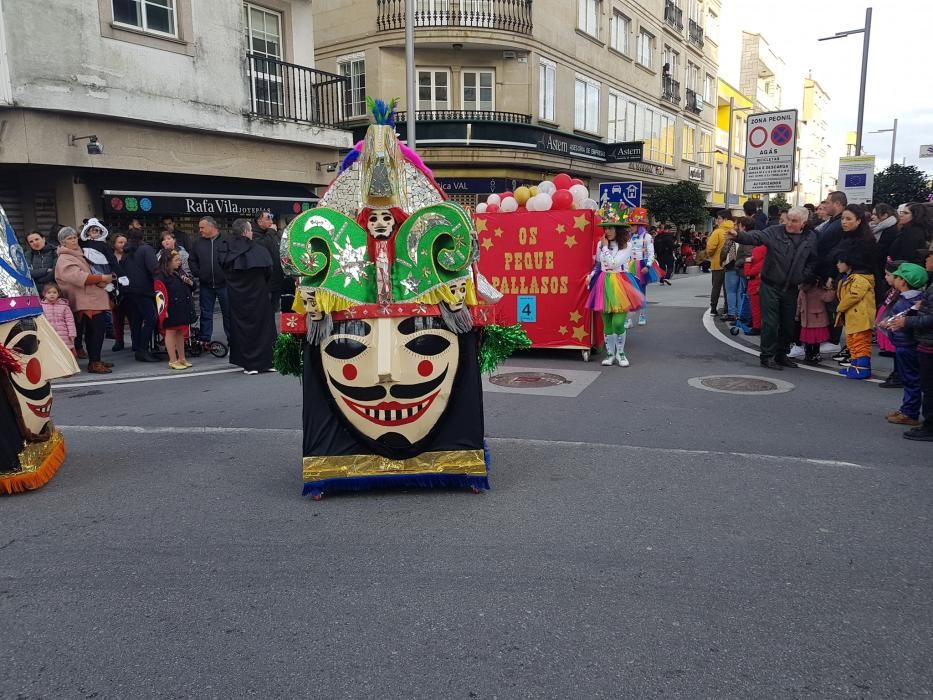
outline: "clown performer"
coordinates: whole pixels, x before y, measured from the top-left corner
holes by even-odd
[[[638,281],[628,270],[630,265],[635,259],[633,244],[629,241],[628,212],[617,204],[610,204],[596,212],[600,218],[599,226],[603,228],[604,235],[597,245],[595,266],[588,279],[590,291],[585,308],[601,313],[607,356],[602,362],[602,366],[612,366],[615,361],[621,367],[628,367],[630,363],[625,353],[625,347],[628,313],[643,308],[645,299],[638,287]]]
[[[631,243],[633,251],[633,259],[630,265],[629,269],[636,277],[640,291],[646,297],[648,284],[659,282],[664,274],[656,260],[653,237],[648,231],[649,218],[647,209],[638,207],[631,210],[628,220],[630,226],[636,227],[631,239]],[[646,305],[641,308],[638,317],[638,326],[647,325]],[[631,319],[627,319],[627,328],[632,327]]]
[[[470,217],[457,203],[449,202],[422,160],[396,138],[392,103],[368,100],[375,122],[347,158],[318,205],[295,218],[282,236],[283,269],[298,278],[295,313],[282,318],[284,332],[303,331],[300,375],[303,383],[303,491],[318,500],[324,492],[391,486],[489,488],[484,437],[480,358],[480,328],[493,320],[492,304],[501,297],[478,272],[479,245]]]
[[[41,304],[24,255],[4,211],[0,206],[0,351],[0,383],[3,389],[0,404],[0,494],[10,494],[39,488],[49,481],[66,458],[64,439],[51,423],[52,394],[50,380],[77,373],[79,369],[71,353],[43,315]]]

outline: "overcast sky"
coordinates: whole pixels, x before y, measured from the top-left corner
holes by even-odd
[[[862,34],[819,43],[818,38],[864,26],[866,3],[862,0],[785,0],[780,3],[764,3],[747,0],[723,0],[721,24],[720,75],[738,88],[741,32],[745,30],[762,34],[775,52],[785,60],[788,77],[783,87],[788,108],[800,107],[803,91],[802,82],[809,69],[831,99],[827,117],[831,137],[840,155],[844,154],[845,134],[856,129],[862,46]],[[933,62],[930,57],[933,46],[933,0],[874,0],[863,138],[863,149],[876,156],[879,170],[890,164],[891,133],[871,134],[866,132],[891,127],[894,119],[899,119],[895,161],[919,166],[933,177],[933,158],[919,159],[920,144],[933,144]]]

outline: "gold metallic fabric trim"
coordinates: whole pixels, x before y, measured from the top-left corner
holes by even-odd
[[[413,458],[398,460],[376,455],[311,456],[303,458],[303,477],[306,482],[326,479],[403,474],[456,474],[476,476],[483,476],[487,474],[483,450],[460,450],[428,452]]]
[[[24,442],[23,450],[19,453],[20,470],[15,472],[0,472],[0,478],[29,474],[38,470],[42,467],[49,456],[58,449],[60,449],[63,442],[63,435],[55,429],[47,440],[40,442]]]

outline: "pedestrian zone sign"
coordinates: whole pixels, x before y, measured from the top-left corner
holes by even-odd
[[[783,193],[792,191],[795,187],[797,120],[797,109],[777,112],[763,113],[749,116],[747,125],[744,194],[761,193]]]
[[[599,186],[599,201],[602,206],[609,202],[618,202],[629,208],[642,207],[642,181],[631,181],[629,182],[613,182],[601,183]]]

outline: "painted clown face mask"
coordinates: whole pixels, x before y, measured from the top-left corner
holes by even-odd
[[[387,443],[397,443],[400,435],[409,444],[415,444],[429,434],[445,411],[457,371],[460,356],[458,338],[434,316],[343,321],[337,324],[332,335],[322,345],[322,365],[328,387],[341,413],[355,429],[368,438]]]
[[[23,319],[0,325],[0,341],[9,349],[17,354],[22,368],[22,372],[10,375],[10,383],[16,402],[16,411],[24,438],[33,439],[44,435],[49,423],[53,400],[50,379],[66,376],[74,371],[65,357],[59,355],[59,346],[64,347],[59,340],[48,335],[54,332],[43,317]]]
[[[367,228],[371,236],[376,239],[386,239],[390,237],[395,227],[395,221],[391,212],[387,209],[373,209],[369,214],[367,218]]]

